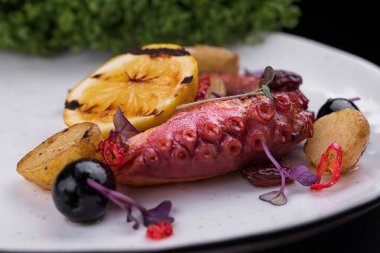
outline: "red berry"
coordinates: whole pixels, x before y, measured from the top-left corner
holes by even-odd
[[[146,236],[151,239],[156,240],[162,239],[171,236],[173,233],[173,228],[171,223],[167,221],[159,221],[149,225],[147,228]]]

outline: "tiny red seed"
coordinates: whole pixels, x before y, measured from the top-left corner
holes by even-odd
[[[173,228],[171,223],[167,221],[159,221],[149,225],[147,228],[146,235],[147,237],[154,240],[158,240],[166,238],[172,235],[173,233]]]

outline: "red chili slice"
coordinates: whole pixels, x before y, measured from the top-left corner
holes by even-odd
[[[109,140],[102,141],[99,145],[101,151],[103,156],[103,158],[108,165],[112,167],[118,167],[124,164],[125,160],[125,157],[122,151],[117,144],[108,139]]]
[[[311,189],[315,190],[319,190],[324,188],[328,188],[335,184],[339,179],[342,171],[342,150],[340,146],[336,143],[332,143],[332,145],[331,143],[324,154],[323,152],[321,159],[318,164],[317,169],[317,181],[315,184],[311,185]],[[325,184],[321,184],[320,182],[323,174],[326,170],[330,171],[332,175],[332,177],[331,181]]]

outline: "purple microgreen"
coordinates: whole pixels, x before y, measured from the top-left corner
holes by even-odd
[[[263,92],[265,95],[267,97],[271,99],[273,99],[273,97],[271,93],[270,94],[270,90],[269,86],[265,85],[263,85],[262,88]]]
[[[280,174],[281,176],[281,186],[279,191],[277,191],[278,194],[272,198],[269,197],[274,195],[272,191],[271,194],[267,193],[260,196],[260,199],[269,202],[274,205],[278,206],[283,205],[287,203],[287,199],[285,195],[285,181],[286,183],[285,177],[286,171],[277,161],[270,152],[268,147],[265,141],[261,141],[261,144],[263,148],[265,153],[269,159],[274,165]],[[265,200],[268,199],[270,200]]]
[[[112,134],[120,134],[128,138],[140,133],[128,120],[123,113],[120,108],[121,107],[118,107],[115,114],[114,119],[115,132]]]
[[[288,177],[298,182],[304,186],[309,186],[317,182],[317,176],[309,170],[306,166],[302,165],[300,165],[290,170]]]
[[[213,92],[211,92],[212,95],[217,98],[221,98],[222,97],[219,93]]]
[[[266,202],[268,202],[274,205],[279,206],[283,205],[287,203],[287,199],[285,195],[285,194],[280,191],[273,191],[271,192],[270,192],[260,195],[260,200],[262,200]]]
[[[144,218],[144,225],[146,226],[157,221],[168,221],[172,223],[174,220],[174,218],[169,216],[172,204],[170,201],[164,201],[159,204],[159,205],[152,209],[146,210],[146,212]]]
[[[268,86],[273,80],[275,76],[275,74],[274,70],[271,66],[267,66],[264,70],[263,76],[259,83],[259,88],[262,88],[264,86]]]
[[[359,97],[354,97],[347,100],[350,100],[352,102],[358,101],[362,99]]]
[[[283,205],[287,203],[287,199],[285,195],[285,175],[291,179],[296,181],[305,186],[309,186],[317,182],[317,177],[314,173],[310,172],[306,166],[300,165],[292,169],[291,169],[289,173],[283,168],[270,152],[269,148],[266,142],[262,141],[261,144],[264,150],[264,151],[268,158],[274,165],[280,174],[281,176],[281,187],[279,191],[275,191],[264,194],[260,196],[260,199],[264,201],[269,202],[274,205]]]
[[[287,173],[286,171],[279,163],[270,152],[269,148],[266,142],[265,141],[261,141],[261,144],[264,150],[264,151],[268,158],[273,164],[279,172],[280,174],[283,173]]]
[[[251,71],[247,69],[244,69],[244,75],[247,76],[253,76],[259,78],[263,75],[264,71],[261,70],[257,71]]]
[[[134,222],[133,227],[136,231],[139,228],[140,224],[137,218],[133,216],[132,212],[132,208],[131,205],[123,203],[123,202],[112,196],[108,195],[107,197],[114,203],[126,212],[127,216],[126,221],[127,223]]]
[[[121,208],[126,211],[127,215],[127,222],[134,222],[133,228],[138,230],[140,223],[137,218],[133,216],[132,211],[132,207],[136,208],[141,214],[143,218],[143,222],[146,227],[151,223],[157,221],[166,221],[173,222],[174,218],[170,217],[169,214],[172,206],[171,202],[167,200],[162,202],[156,207],[148,210],[142,206],[139,202],[131,197],[110,189],[104,186],[92,179],[87,178],[87,184],[94,189],[102,194],[108,198],[114,203]]]

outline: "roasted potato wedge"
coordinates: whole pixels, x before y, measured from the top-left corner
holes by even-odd
[[[239,63],[239,56],[235,53],[225,48],[211,46],[205,45],[196,45],[191,47],[186,47],[186,50],[189,51],[196,60],[198,65],[199,72],[205,72],[210,73],[214,72],[225,73],[238,73],[240,68]]]
[[[313,137],[308,139],[304,147],[305,154],[310,162],[315,166],[316,166],[321,158],[321,156],[332,142],[336,142],[341,146],[343,154],[342,172],[344,173],[352,170],[364,151],[369,141],[370,131],[370,127],[368,121],[359,111],[352,109],[343,109],[325,116],[317,120],[314,124],[314,132]]]
[[[89,158],[102,159],[98,149],[98,144],[103,138],[103,137],[99,128],[96,124],[87,122],[74,125],[58,133],[56,133],[23,157],[19,162],[17,166],[17,172],[23,176],[26,179],[46,190],[51,190],[54,181],[57,175],[67,164],[72,162],[81,158]]]

